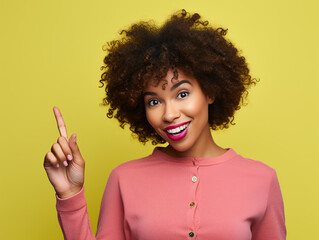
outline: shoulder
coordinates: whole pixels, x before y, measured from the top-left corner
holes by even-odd
[[[244,174],[246,176],[250,176],[256,179],[261,179],[271,181],[275,178],[276,178],[276,170],[272,167],[261,161],[252,159],[250,158],[244,157],[241,155],[237,154],[235,158],[231,161],[231,165],[236,171],[237,172]]]
[[[261,171],[270,172],[274,171],[274,168],[273,168],[269,165],[259,160],[253,159],[246,157],[243,156],[239,154],[237,154],[236,157],[236,162],[235,160],[236,165],[249,168],[253,168],[256,170]]]
[[[137,173],[152,167],[154,164],[153,158],[152,155],[149,155],[142,158],[131,160],[124,162],[120,164],[114,168],[113,169],[111,173],[113,175],[124,175],[137,174]]]

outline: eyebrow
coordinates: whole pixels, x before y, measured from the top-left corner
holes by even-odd
[[[187,83],[191,85],[192,85],[189,81],[185,80],[182,80],[180,81],[171,87],[170,91],[173,91],[174,90],[181,85],[185,83]]]
[[[181,85],[185,83],[187,83],[191,85],[192,85],[191,82],[190,82],[187,80],[182,80],[172,86],[170,90],[171,91],[175,90],[177,88]],[[144,94],[144,96],[149,95],[154,96],[158,95],[154,92],[144,92],[143,96]]]

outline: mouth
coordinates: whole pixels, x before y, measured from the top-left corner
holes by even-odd
[[[185,122],[187,123],[177,124],[179,125],[170,126],[164,129],[165,131],[165,132],[169,138],[175,141],[179,140],[185,137],[187,133],[190,122]]]

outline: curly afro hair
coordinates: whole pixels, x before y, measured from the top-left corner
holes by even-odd
[[[241,56],[233,44],[224,37],[228,29],[218,28],[213,28],[207,21],[203,21],[198,13],[192,14],[182,10],[175,14],[160,27],[151,22],[141,22],[132,25],[129,29],[121,31],[122,38],[107,43],[106,48],[107,54],[104,59],[105,65],[101,67],[102,73],[100,82],[105,88],[106,96],[103,100],[102,106],[109,105],[107,118],[115,118],[119,121],[122,128],[129,123],[133,136],[137,136],[140,142],[144,143],[151,140],[154,145],[165,142],[155,131],[147,121],[145,110],[143,91],[148,81],[154,79],[159,83],[166,75],[169,69],[178,69],[191,76],[195,77],[204,93],[215,100],[209,107],[209,124],[212,130],[227,128],[234,123],[234,112],[239,110],[248,94],[247,90],[251,85],[256,84],[257,80],[251,77],[245,58]]]

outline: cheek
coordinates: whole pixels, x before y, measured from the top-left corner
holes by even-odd
[[[196,101],[189,101],[189,103],[184,105],[186,106],[183,108],[185,109],[185,113],[193,117],[203,117],[208,118],[208,104],[204,99],[200,98],[196,98],[195,97]]]
[[[157,116],[156,111],[151,111],[146,109],[146,117],[149,124],[155,129],[158,124],[158,118],[155,116]]]

